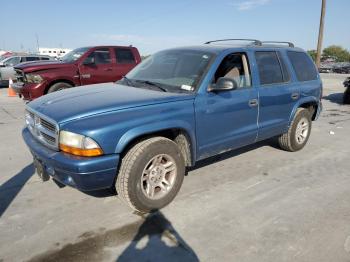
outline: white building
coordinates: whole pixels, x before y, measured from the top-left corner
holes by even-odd
[[[43,55],[47,55],[55,58],[59,58],[63,56],[73,50],[69,49],[61,48],[39,48],[39,54]]]

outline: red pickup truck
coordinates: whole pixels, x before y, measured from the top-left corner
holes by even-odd
[[[13,86],[14,90],[25,100],[32,100],[46,94],[60,90],[77,86],[116,81],[120,79],[141,61],[141,58],[137,48],[130,46],[99,46],[95,47],[84,47],[76,49],[62,57],[61,61],[41,62],[22,64],[15,67],[17,80]]]

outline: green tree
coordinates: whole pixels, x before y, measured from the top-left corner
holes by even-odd
[[[316,59],[317,51],[315,50],[308,50],[307,52],[315,63]]]
[[[323,52],[322,56],[325,57],[334,57],[336,61],[337,62],[341,62],[350,61],[350,55],[349,51],[345,49],[340,46],[335,45],[331,45],[323,50]]]

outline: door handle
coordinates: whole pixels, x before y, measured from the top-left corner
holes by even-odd
[[[104,70],[106,71],[112,71],[112,68],[108,68],[106,69]]]
[[[258,100],[256,99],[253,99],[249,100],[249,105],[250,107],[254,107],[258,105]]]
[[[295,100],[299,98],[299,93],[292,93],[291,97],[294,101]]]

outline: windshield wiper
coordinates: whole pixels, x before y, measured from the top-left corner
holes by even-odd
[[[147,80],[134,80],[137,82],[152,86],[154,86],[163,91],[164,92],[168,92],[168,90],[160,85],[160,84]]]
[[[133,86],[133,84],[132,80],[128,78],[125,76],[124,77],[123,75],[122,80],[126,80],[124,81],[126,82],[128,86]]]

